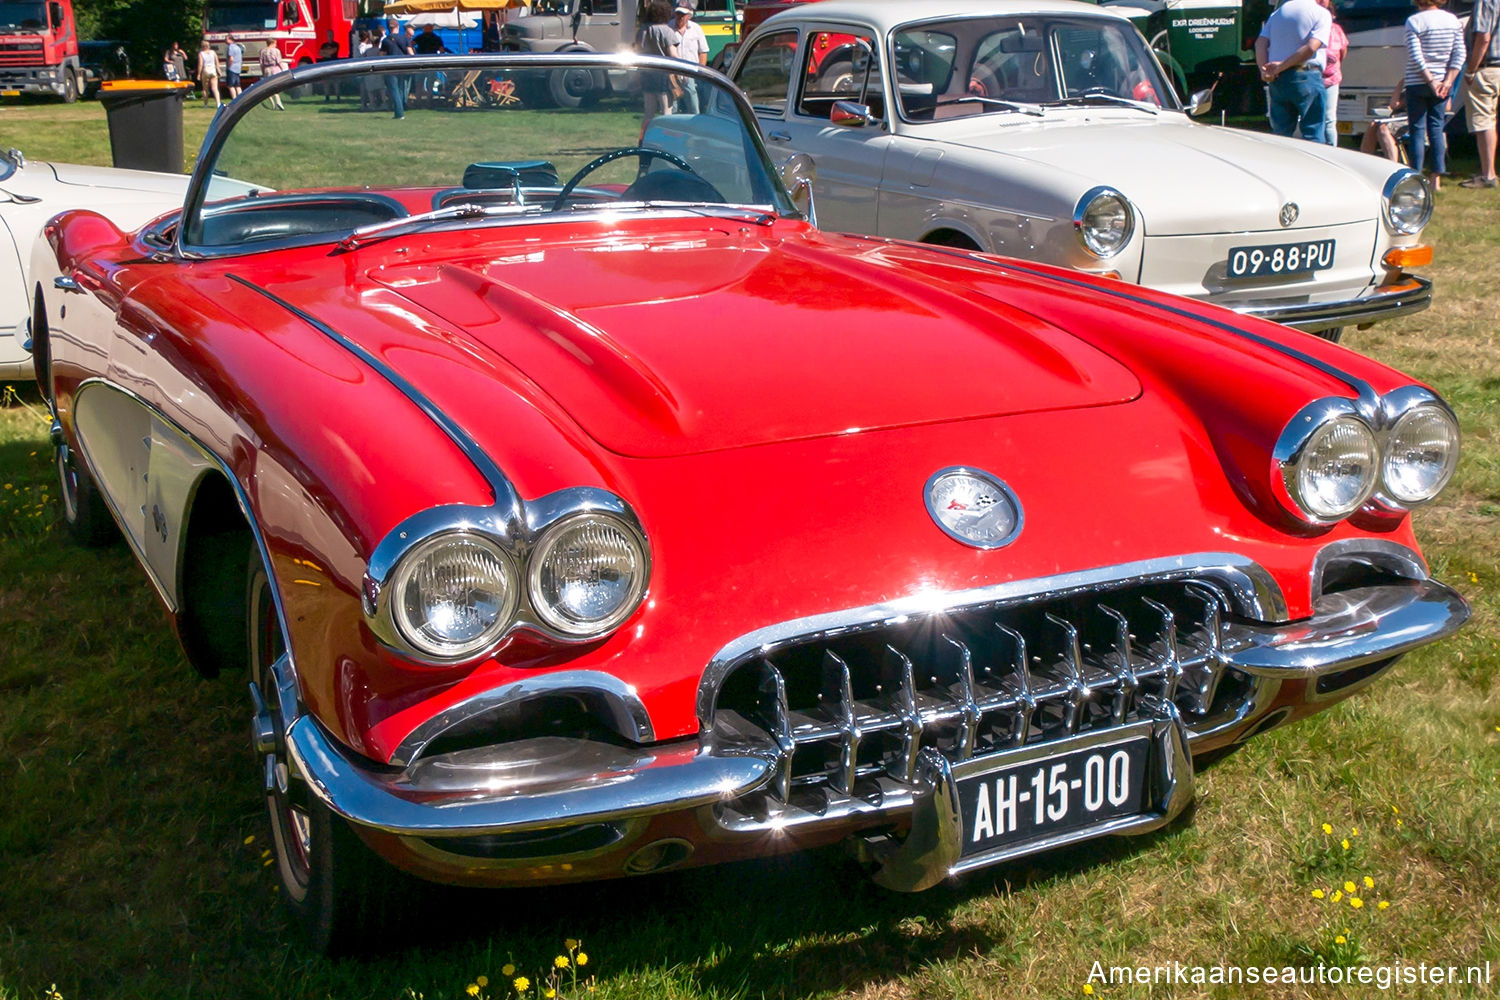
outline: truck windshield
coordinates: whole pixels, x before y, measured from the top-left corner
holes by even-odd
[[[4,0],[0,5],[0,30],[45,30],[47,26],[45,2],[15,2],[15,0]]]
[[[210,32],[265,30],[277,28],[278,3],[272,2],[230,0],[211,0],[206,9],[206,30]]]

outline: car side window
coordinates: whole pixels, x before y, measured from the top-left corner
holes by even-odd
[[[879,63],[873,56],[875,42],[870,36],[835,32],[820,31],[810,34],[804,54],[800,75],[797,110],[799,114],[827,120],[836,101],[858,101],[868,105],[875,116],[883,116],[883,92]]]
[[[740,65],[735,81],[757,112],[780,115],[785,112],[798,36],[794,29],[764,36],[755,42]]]

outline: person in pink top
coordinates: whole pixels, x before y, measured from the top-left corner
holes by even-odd
[[[1335,18],[1331,24],[1329,43],[1326,47],[1326,61],[1322,77],[1325,90],[1325,142],[1330,145],[1338,145],[1336,122],[1338,93],[1342,77],[1342,59],[1350,44],[1346,34]],[[1318,0],[1319,5],[1330,11],[1331,16],[1335,14],[1332,0]]]

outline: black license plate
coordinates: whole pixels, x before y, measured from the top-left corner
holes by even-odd
[[[1325,240],[1231,248],[1227,260],[1227,273],[1230,278],[1271,276],[1305,273],[1332,268],[1334,260],[1336,240]]]
[[[1142,813],[1150,739],[1146,734],[1099,745],[1087,746],[1008,765],[1002,762],[1015,754],[999,755],[994,770],[984,769],[977,759],[964,768],[979,766],[979,773],[967,773],[956,779],[963,829],[962,857],[970,857],[1014,845],[1076,831]]]

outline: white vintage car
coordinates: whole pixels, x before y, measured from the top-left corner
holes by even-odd
[[[41,238],[46,221],[67,209],[90,209],[110,218],[118,227],[133,228],[165,212],[181,206],[187,186],[188,176],[46,162],[27,162],[19,150],[0,151],[0,381],[33,379],[31,358],[26,346],[34,293],[27,272],[34,243]]]
[[[1432,194],[1421,176],[1384,160],[1326,146],[1198,123],[1211,97],[1201,92],[1184,109],[1139,33],[1122,14],[1070,0],[823,0],[770,17],[743,45],[729,74],[750,98],[773,158],[789,180],[810,179],[820,227],[999,253],[1105,275],[1208,301],[1336,339],[1342,328],[1421,310],[1430,303],[1431,284],[1408,269],[1431,262],[1420,235],[1432,212]]]

